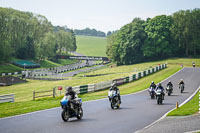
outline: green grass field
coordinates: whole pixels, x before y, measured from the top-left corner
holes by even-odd
[[[41,68],[45,68],[56,67],[61,66],[61,64],[56,63],[49,60],[45,60],[41,62],[40,63]]]
[[[67,65],[72,64],[78,61],[76,60],[62,59],[58,59],[58,63],[48,60],[44,60],[44,61],[40,63],[41,67],[42,68],[46,68],[55,67]]]
[[[9,73],[18,72],[23,70],[23,68],[18,67],[11,64],[6,64],[8,65],[0,65],[0,75],[3,73]]]
[[[101,56],[106,57],[106,52],[105,54],[106,49],[107,41],[106,43],[106,38],[101,37],[85,36],[76,36],[77,47],[77,51],[76,52],[89,56]]]
[[[74,63],[78,62],[78,60],[74,60],[64,59],[58,59],[58,63],[64,66],[65,65],[73,64]]]
[[[182,116],[191,115],[197,113],[199,110],[199,94],[200,96],[199,90],[197,94],[196,92],[196,95],[188,102],[179,108],[174,110],[167,115],[169,116]]]

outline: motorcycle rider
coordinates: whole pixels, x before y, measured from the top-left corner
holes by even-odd
[[[171,87],[171,88],[173,92],[173,85],[170,80],[167,85],[167,86]]]
[[[156,89],[156,83],[155,85],[154,81],[152,81],[149,88],[154,87],[152,88]]]
[[[183,79],[181,79],[179,83],[179,88],[180,90],[180,85],[183,84],[183,88],[184,88],[184,84],[185,85],[183,81]]]
[[[157,89],[156,87],[156,91],[159,89],[161,89],[162,93],[161,91],[162,98],[164,101],[164,97],[165,95],[163,85],[162,87],[161,83],[159,83]]]
[[[66,95],[70,95],[71,97],[70,102],[73,104],[71,105],[70,103],[72,110],[74,110],[77,114],[77,104],[76,100],[78,97],[76,93],[72,88],[71,86],[67,88],[67,91]]]
[[[192,65],[194,68],[195,66],[195,62],[193,60]]]
[[[113,90],[117,92],[115,93],[119,95],[118,96],[120,104],[121,104],[121,100],[119,88],[117,87],[116,83],[112,83],[111,86],[110,90]],[[110,101],[110,98],[109,99]]]

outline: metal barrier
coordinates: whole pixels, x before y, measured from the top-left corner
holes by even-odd
[[[9,94],[5,95],[0,95],[0,103],[10,102],[14,102],[14,94]]]

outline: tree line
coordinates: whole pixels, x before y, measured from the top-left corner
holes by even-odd
[[[77,47],[76,44],[76,40],[75,35],[73,30],[66,31],[65,27],[56,27],[52,25],[50,21],[48,21],[46,17],[38,14],[34,14],[30,12],[24,12],[12,9],[12,8],[0,8],[0,63],[9,61],[11,57],[23,59],[29,59],[42,60],[48,58],[53,58],[57,54],[67,54],[68,52],[75,51]]]
[[[98,31],[95,29],[86,28],[82,30],[75,29],[74,31],[76,35],[80,35],[91,36],[104,37],[107,35],[105,33],[101,31]]]
[[[110,59],[118,64],[130,64],[167,58],[172,57],[200,57],[200,9],[194,9],[192,10],[183,10],[176,12],[169,16],[165,15],[160,15],[153,18],[149,18],[145,21],[138,18],[134,18],[132,22],[124,26],[118,31],[108,36],[107,41],[108,43],[106,53]]]

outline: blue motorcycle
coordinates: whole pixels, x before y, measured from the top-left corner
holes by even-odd
[[[61,116],[63,120],[64,121],[66,122],[70,119],[68,118],[77,117],[77,119],[82,119],[83,113],[82,104],[82,100],[81,98],[77,98],[73,100],[71,100],[71,96],[69,95],[65,95],[67,96],[64,96],[62,100],[60,102],[61,106],[63,110],[61,114]]]

